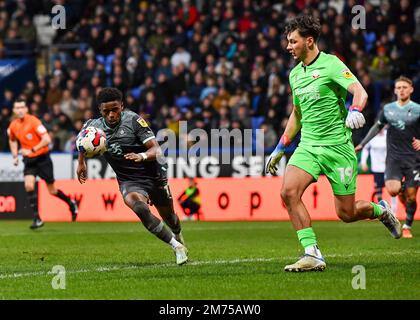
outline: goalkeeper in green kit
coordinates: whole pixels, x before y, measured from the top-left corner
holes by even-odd
[[[281,196],[287,208],[293,226],[297,232],[297,236],[305,251],[304,255],[295,263],[285,267],[285,271],[321,271],[325,269],[326,263],[317,244],[316,236],[311,226],[310,216],[301,199],[304,192],[311,183],[317,180],[321,173],[325,174],[333,189],[336,213],[341,220],[347,223],[367,219],[379,219],[397,240],[401,235],[401,224],[394,215],[388,203],[383,200],[377,203],[361,200],[355,201],[357,166],[357,159],[351,137],[351,129],[361,128],[366,122],[361,112],[365,106],[368,97],[366,91],[347,67],[336,56],[320,52],[317,46],[317,42],[320,32],[320,23],[311,16],[304,15],[287,22],[286,32],[288,43],[287,49],[298,63],[290,72],[289,80],[293,96],[293,110],[288,121],[285,131],[276,148],[270,156],[266,165],[266,172],[276,175],[278,163],[284,154],[285,149],[301,130],[301,141],[288,163],[284,177]],[[347,110],[344,103],[348,91],[353,95],[352,106]]]

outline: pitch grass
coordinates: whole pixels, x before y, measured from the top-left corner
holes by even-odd
[[[313,226],[327,261],[327,268],[324,272],[300,273],[287,273],[283,271],[283,265],[294,262],[302,252],[296,236],[289,222],[183,222],[184,234],[190,253],[191,263],[180,267],[175,264],[174,254],[168,246],[151,235],[139,223],[47,223],[41,230],[29,231],[29,221],[1,221],[0,226],[0,298],[5,299],[420,299],[420,232],[415,227],[413,239],[394,240],[380,222],[367,221],[350,224],[338,222],[314,222]],[[356,290],[352,289],[352,268],[357,265],[363,265],[366,271],[366,290]],[[66,271],[66,290],[54,290],[51,285],[54,276],[51,272],[54,265],[63,265]]]

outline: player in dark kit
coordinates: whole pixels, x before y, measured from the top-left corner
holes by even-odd
[[[97,94],[97,101],[102,117],[97,119],[89,119],[83,127],[91,126],[102,129],[106,134],[108,149],[103,155],[115,172],[125,204],[137,214],[146,229],[171,246],[175,253],[177,265],[181,265],[188,261],[187,252],[182,236],[180,221],[173,208],[173,201],[168,184],[166,172],[167,167],[163,160],[161,149],[153,133],[145,120],[133,112],[129,111],[123,111],[122,94],[117,88],[104,88]],[[84,183],[87,178],[87,171],[84,154],[80,152],[77,171],[79,182]],[[163,221],[152,214],[149,208],[150,203],[155,205]],[[164,225],[163,220],[170,229]]]
[[[360,144],[356,147],[356,151],[360,151],[385,125],[389,125],[387,136],[387,151],[385,175],[385,186],[391,196],[398,196],[406,208],[406,220],[404,225],[402,234],[404,238],[412,238],[411,229],[417,207],[416,198],[417,190],[420,183],[420,105],[410,100],[413,91],[412,80],[402,76],[395,80],[394,92],[397,96],[397,101],[385,105],[376,124],[371,128],[367,135]]]

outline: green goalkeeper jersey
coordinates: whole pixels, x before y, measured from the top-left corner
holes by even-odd
[[[358,81],[356,78],[341,60],[334,55],[327,54],[321,51],[313,62],[305,67],[302,62],[293,68],[289,76],[289,80],[293,95],[293,104],[301,113],[301,144],[312,146],[339,145],[351,140],[351,130],[345,126],[345,119],[347,115],[347,110],[345,106],[348,85]]]

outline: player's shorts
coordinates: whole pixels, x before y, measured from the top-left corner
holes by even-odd
[[[420,161],[412,160],[407,160],[391,158],[387,157],[386,162],[385,177],[385,181],[392,180],[405,181],[405,187],[416,187],[420,186]]]
[[[350,141],[344,144],[329,146],[313,146],[299,145],[289,160],[288,165],[293,165],[311,174],[316,182],[321,174],[325,174],[327,177],[331,185],[335,195],[350,195],[356,193],[357,159],[352,142]]]
[[[47,184],[51,184],[55,182],[53,171],[53,164],[49,153],[32,158],[26,157],[23,158],[24,168],[24,176],[30,175],[37,176],[45,180]]]
[[[121,193],[124,199],[129,193],[135,192],[143,195],[154,205],[163,207],[172,206],[172,197],[167,180],[165,179],[145,179],[140,180],[136,181],[123,181],[119,182],[119,188]]]
[[[373,172],[374,178],[374,184],[375,188],[383,188],[385,186],[384,173],[382,172]]]

